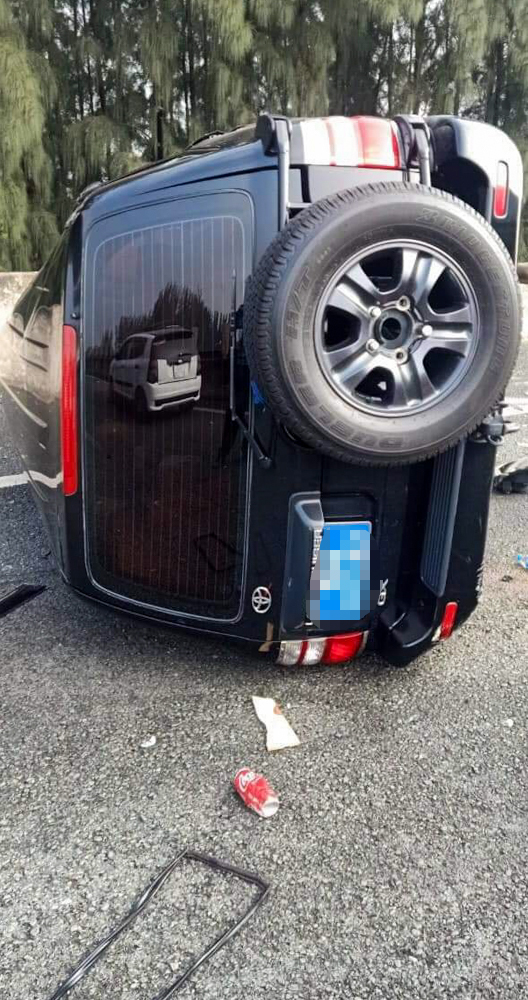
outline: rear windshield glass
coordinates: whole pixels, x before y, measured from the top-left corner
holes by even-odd
[[[156,337],[153,343],[151,356],[153,360],[165,360],[171,362],[175,362],[183,354],[192,354],[197,352],[196,337],[191,330],[183,330],[175,334],[172,334]]]

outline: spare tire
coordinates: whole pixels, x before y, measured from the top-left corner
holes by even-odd
[[[277,419],[292,433],[323,453],[351,463],[391,465],[420,461],[446,450],[478,426],[500,398],[513,369],[520,343],[521,305],[514,265],[496,233],[476,211],[445,192],[409,183],[380,183],[337,193],[303,210],[271,243],[250,282],[245,304],[244,335],[252,376]]]

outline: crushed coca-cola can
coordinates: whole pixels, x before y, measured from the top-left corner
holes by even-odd
[[[257,773],[246,767],[242,767],[236,774],[234,780],[234,786],[237,792],[248,807],[264,818],[268,818],[274,815],[279,807],[279,798],[263,775]]]

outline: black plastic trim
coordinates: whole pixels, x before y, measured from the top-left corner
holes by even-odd
[[[153,1000],[169,1000],[187,981],[195,971],[243,928],[255,911],[263,902],[271,888],[260,876],[190,849],[185,849],[171,862],[165,867],[137,900],[133,904],[128,914],[115,929],[107,934],[77,966],[66,980],[56,990],[49,1000],[60,1000],[85,976],[122,932],[126,930],[147,905],[169,877],[180,862],[184,860],[196,861],[225,874],[233,875],[259,889],[259,893],[252,902],[244,914],[213,942],[176,980],[160,993]]]
[[[451,554],[453,535],[456,517],[462,470],[465,452],[465,439],[454,448],[442,454],[436,459],[434,464],[429,505],[420,571],[421,581],[438,597],[442,596],[445,592]]]

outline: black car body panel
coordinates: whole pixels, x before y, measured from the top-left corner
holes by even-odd
[[[473,207],[493,225],[514,260],[517,255],[523,193],[523,163],[519,152],[510,138],[498,129],[479,122],[448,116],[432,116],[427,121],[432,133],[435,159],[433,175],[434,184],[456,195]],[[494,195],[500,163],[507,168],[508,194],[504,217],[494,217],[493,207]]]
[[[445,564],[445,585],[434,593],[421,574],[436,459],[392,469],[346,465],[304,446],[282,428],[250,382],[240,336],[246,280],[280,228],[285,183],[290,213],[334,191],[387,178],[387,170],[291,162],[281,180],[279,156],[248,128],[197,143],[184,156],[88,192],[71,219],[57,251],[20,300],[2,336],[0,372],[15,440],[45,518],[64,579],[83,596],[159,622],[249,640],[268,649],[276,641],[322,634],[300,614],[309,580],[303,541],[292,543],[295,495],[312,496],[327,521],[370,521],[379,562],[380,598],[360,627],[370,629],[369,645],[394,662],[407,662],[433,641],[447,600],[458,601],[460,623],[474,610],[479,593],[496,444],[484,434],[467,442],[452,504],[451,541]],[[192,410],[141,420],[133,406],[121,405],[112,395],[107,371],[116,352],[129,335],[175,323],[197,331],[202,374],[202,394]],[[455,184],[450,164],[458,159],[471,163],[483,180],[474,204],[494,225],[515,257],[522,186],[518,151],[505,136],[493,151],[488,127],[450,118],[430,118],[435,150],[434,183],[449,189]],[[60,341],[63,322],[76,330],[79,348],[80,489],[66,498],[61,488],[60,400]],[[497,158],[509,163],[511,185],[507,218],[493,222],[492,201]],[[272,604],[264,615],[255,610],[251,597],[258,586],[268,589]],[[418,179],[417,166],[391,172],[391,179]]]

